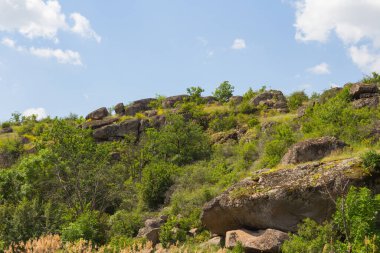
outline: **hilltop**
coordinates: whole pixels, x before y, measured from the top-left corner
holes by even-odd
[[[262,88],[258,90],[250,89],[240,96],[233,95],[234,88],[228,81],[221,83],[212,96],[202,97],[202,87],[189,87],[186,94],[167,97],[145,98],[128,104],[118,103],[110,108],[100,107],[84,117],[73,115],[63,118],[46,118],[37,122],[36,117],[22,117],[17,112],[0,128],[0,249],[9,252],[41,249],[64,252],[77,252],[79,248],[101,252],[317,252],[324,250],[334,252],[374,252],[379,248],[377,214],[380,205],[379,196],[380,156],[379,152],[380,129],[379,92],[380,76],[375,74],[360,81],[308,96],[301,90],[286,97],[281,91]]]

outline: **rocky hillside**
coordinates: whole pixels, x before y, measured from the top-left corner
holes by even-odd
[[[4,221],[0,228],[0,247],[7,252],[21,251],[41,245],[53,245],[50,251],[70,251],[71,247],[92,247],[87,243],[98,246],[89,251],[117,251],[133,252],[136,247],[142,252],[243,252],[320,252],[328,248],[332,252],[364,252],[362,248],[378,250],[376,214],[380,205],[371,195],[379,193],[380,155],[376,152],[379,148],[380,121],[378,81],[375,76],[309,97],[302,91],[286,96],[279,90],[249,90],[241,96],[233,96],[233,86],[226,81],[216,89],[213,96],[203,97],[201,87],[190,87],[185,95],[141,99],[128,104],[118,103],[111,110],[103,106],[84,117],[49,118],[39,121],[34,117],[24,118],[15,112],[9,121],[3,122],[0,132],[0,218]],[[362,206],[366,211],[350,211],[353,206]],[[353,226],[361,226],[362,234],[357,235]],[[363,191],[355,189],[369,189],[370,193],[365,199]],[[305,231],[322,231],[312,236]],[[349,203],[351,198],[364,202]]]

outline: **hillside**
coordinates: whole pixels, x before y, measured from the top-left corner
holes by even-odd
[[[186,95],[142,99],[129,104],[118,103],[110,108],[102,107],[84,117],[71,114],[64,118],[46,118],[37,122],[36,117],[24,117],[15,112],[9,121],[3,122],[0,133],[0,250],[6,252],[378,252],[380,248],[378,214],[380,206],[380,153],[379,75],[375,74],[360,81],[307,96],[303,91],[295,92],[288,96],[277,90],[251,89],[241,96],[233,96],[234,87],[227,81],[218,86],[212,96],[202,97],[203,88],[189,87]]]

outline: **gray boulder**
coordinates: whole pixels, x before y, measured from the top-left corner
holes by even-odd
[[[211,104],[217,102],[216,98],[213,96],[205,96],[207,97],[203,97],[203,101],[207,104]]]
[[[245,229],[240,229],[226,232],[225,247],[228,248],[232,248],[236,246],[240,243],[246,252],[269,253],[279,253],[281,246],[285,240],[289,239],[288,234],[278,230],[270,229],[254,231],[250,231]]]
[[[153,98],[147,98],[145,99],[137,100],[135,101],[129,106],[125,109],[125,114],[130,116],[134,116],[136,113],[141,112],[143,112],[152,109],[149,105],[152,102],[157,100]]]
[[[93,136],[96,140],[100,140],[104,141],[109,140],[114,140],[123,138],[127,135],[131,135],[136,137],[137,139],[139,138],[140,130],[140,120],[138,119],[131,119],[122,122],[118,124],[107,125],[97,129],[93,132]]]
[[[375,84],[356,83],[352,85],[349,91],[350,95],[355,99],[370,97],[375,95],[379,93],[379,90],[376,84]]]
[[[167,220],[167,216],[162,216],[158,218],[148,219],[144,222],[144,227],[139,229],[137,237],[140,237],[145,238],[149,241],[151,241],[154,245],[158,243],[159,241],[159,236],[160,228]]]
[[[123,103],[118,103],[117,106],[116,104],[114,109],[116,114],[120,115],[121,116],[125,115],[125,107]]]
[[[13,132],[13,129],[10,127],[6,127],[1,129],[0,130],[0,134],[11,133]]]
[[[266,91],[259,94],[255,97],[251,99],[250,103],[254,105],[255,106],[264,106],[268,109],[275,109],[279,111],[280,112],[287,112],[289,111],[286,98],[281,91],[273,90],[269,90],[271,91]]]
[[[227,231],[244,228],[266,229],[270,228],[286,232],[297,230],[297,225],[306,218],[310,218],[320,223],[331,217],[335,207],[332,199],[342,194],[341,190],[347,183],[347,190],[350,185],[365,186],[373,189],[375,193],[379,191],[380,186],[375,182],[379,179],[379,175],[370,175],[360,165],[360,159],[353,158],[322,163],[318,162],[288,167],[273,171],[261,171],[231,187],[223,193],[204,205],[201,220],[204,226],[213,233],[224,235]]]
[[[107,119],[96,120],[88,121],[82,124],[82,128],[86,129],[90,128],[92,129],[96,129],[104,126],[109,125],[117,121],[118,121],[119,118],[105,118]]]
[[[179,103],[184,101],[186,99],[190,97],[187,95],[176,95],[178,96],[174,96],[168,97],[164,100],[162,104],[163,108],[167,109],[169,108],[173,108],[177,102]]]
[[[365,97],[357,99],[352,102],[352,106],[357,109],[365,107],[376,108],[379,104],[379,95],[375,96],[365,98]]]
[[[107,108],[103,107],[101,108],[100,108],[90,113],[86,116],[86,120],[90,119],[93,120],[100,120],[108,116],[109,113],[108,112]]]
[[[291,147],[289,149],[282,159],[282,164],[294,164],[311,161],[319,160],[330,154],[334,151],[344,148],[346,144],[334,137],[321,137],[323,138],[318,138],[306,140],[295,144]]]
[[[233,96],[229,98],[229,102],[233,104],[234,105],[239,105],[241,102],[242,104],[243,98],[242,96]]]

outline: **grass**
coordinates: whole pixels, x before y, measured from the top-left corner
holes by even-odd
[[[297,114],[292,113],[288,113],[286,114],[282,114],[268,115],[264,115],[259,117],[259,120],[261,124],[271,122],[277,122],[279,123],[288,122],[296,118],[297,116]]]

